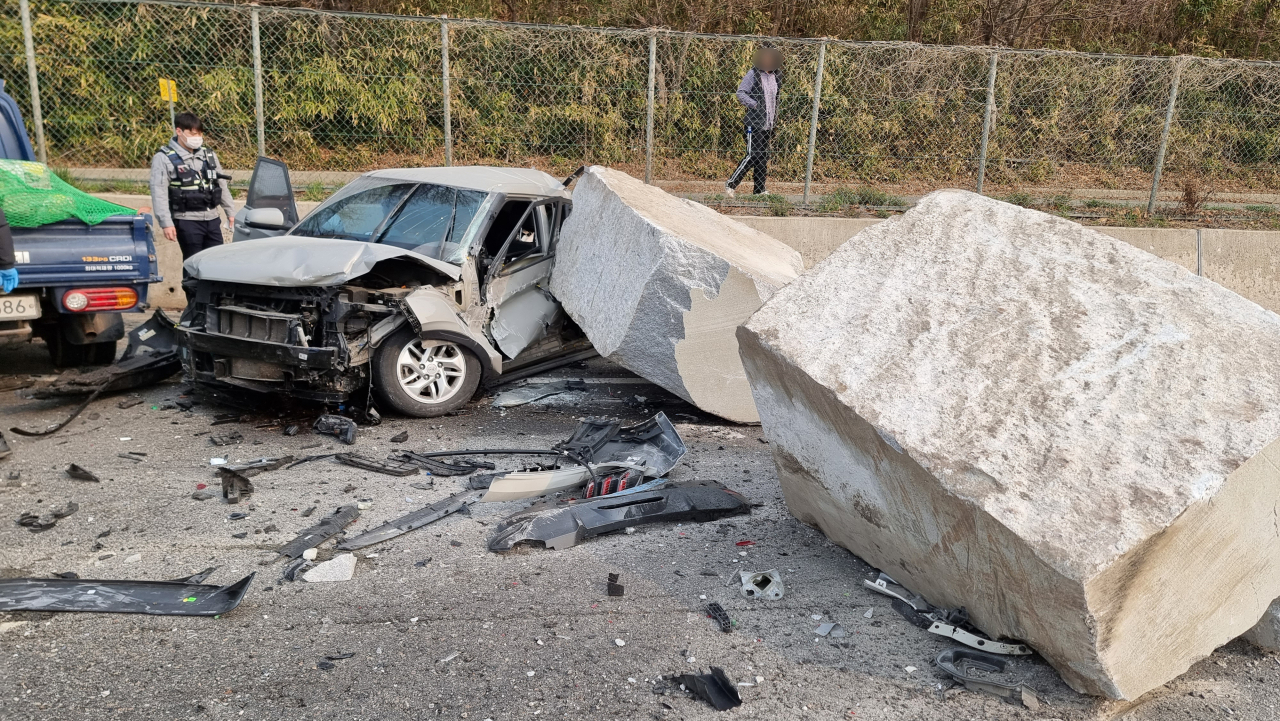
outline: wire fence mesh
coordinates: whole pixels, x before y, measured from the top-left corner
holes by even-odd
[[[743,110],[733,93],[760,45],[778,46],[785,59],[770,166],[771,187],[798,188],[810,173],[816,189],[864,183],[907,192],[972,185],[984,160],[987,192],[1023,187],[1150,189],[1176,75],[1180,83],[1169,128],[1164,177],[1174,184],[1191,177],[1224,189],[1274,187],[1280,153],[1280,65],[1257,62],[849,42],[552,26],[168,1],[31,0],[32,35],[49,161],[55,165],[141,168],[170,135],[168,103],[160,99],[158,77],[177,80],[180,109],[205,118],[210,139],[228,167],[250,168],[259,146],[256,111],[253,14],[258,14],[264,150],[299,170],[357,170],[410,165],[476,164],[531,165],[562,174],[583,163],[604,163],[642,176],[651,157],[653,178],[714,190],[744,154]],[[0,71],[31,125],[33,120],[20,13],[14,2],[0,8]],[[992,54],[997,54],[993,92],[987,93]],[[991,120],[983,157],[984,116]],[[814,109],[821,57],[821,95]]]

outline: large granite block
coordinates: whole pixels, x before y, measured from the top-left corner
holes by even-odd
[[[692,201],[678,198],[618,171],[596,166],[589,168],[574,187],[572,213],[564,224],[556,249],[551,291],[601,354],[709,412],[738,423],[758,421],[738,352],[735,329],[778,289],[795,279],[804,266],[799,254],[781,242]]]
[[[1252,627],[1280,592],[1280,377],[1280,317],[1186,269],[1070,221],[957,190],[927,195],[914,210],[861,232],[771,299],[737,333],[765,433],[772,442],[790,511],[939,606],[967,606],[975,623],[989,634],[1026,640],[1079,691],[1130,700],[1184,672],[1191,664]]]

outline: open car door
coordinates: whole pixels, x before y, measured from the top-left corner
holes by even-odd
[[[299,221],[298,213],[287,167],[283,162],[265,157],[258,157],[247,192],[245,207],[236,213],[233,241],[249,240],[283,235]]]
[[[495,310],[488,330],[502,354],[511,359],[545,335],[549,326],[563,310],[548,289],[553,257],[554,243],[561,220],[562,204],[552,199],[532,202],[497,254],[485,278],[484,302]]]

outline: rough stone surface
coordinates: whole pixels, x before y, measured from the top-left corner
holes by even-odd
[[[336,556],[330,560],[320,563],[309,570],[302,576],[306,582],[338,582],[350,580],[353,576],[356,564],[356,557],[352,554],[348,553]]]
[[[1242,635],[1243,639],[1262,649],[1273,652],[1280,651],[1280,598],[1270,604],[1263,616],[1249,631]]]
[[[1023,639],[1035,647],[1077,690],[1129,700],[1176,677],[1198,659],[1251,628],[1280,591],[1280,540],[1274,511],[1280,503],[1280,382],[1274,368],[1280,353],[1280,317],[1172,263],[1062,219],[957,190],[927,195],[915,210],[860,233],[770,300],[737,332],[744,361],[790,511],[938,606],[967,606],[976,624],[991,635]]]
[[[561,230],[550,289],[574,321],[583,329],[599,353],[711,413],[738,422],[758,421],[738,352],[735,331],[775,291],[795,279],[803,267],[799,254],[779,241],[691,201],[678,198],[623,173],[595,165],[576,183],[573,211]]]

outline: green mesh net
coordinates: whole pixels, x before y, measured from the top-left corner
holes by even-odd
[[[29,228],[74,218],[94,226],[113,215],[135,215],[135,210],[96,198],[68,184],[42,164],[34,162],[0,159],[0,204],[11,226]]]

